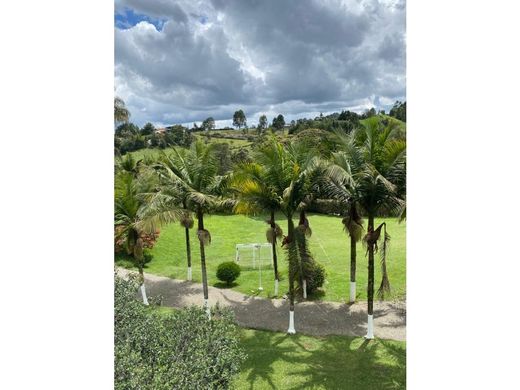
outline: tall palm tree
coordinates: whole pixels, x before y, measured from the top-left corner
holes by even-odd
[[[226,177],[218,175],[219,167],[212,145],[205,145],[198,140],[188,149],[175,150],[172,154],[163,157],[160,171],[162,200],[162,204],[174,203],[178,200],[180,195],[183,208],[183,219],[186,223],[185,229],[189,228],[189,219],[185,219],[189,212],[193,212],[197,219],[197,235],[200,245],[200,249],[204,302],[209,317],[210,313],[208,302],[208,289],[205,248],[211,243],[211,235],[204,225],[204,214],[210,211],[221,202],[218,195],[222,195],[226,182]],[[168,208],[158,206],[159,210]],[[189,238],[187,234],[187,245],[189,245]]]
[[[115,96],[114,101],[114,123],[128,122],[130,117],[130,112],[126,107],[125,102],[120,98]]]
[[[357,146],[356,139],[353,134],[347,135],[336,131],[339,151],[332,153],[332,163],[327,170],[327,177],[332,179],[326,184],[334,186],[333,197],[342,203],[345,208],[344,216],[342,220],[342,224],[350,239],[350,275],[349,302],[353,303],[356,299],[356,273],[357,243],[362,240],[364,230],[363,225],[364,222],[361,216],[361,208],[357,200],[357,182],[354,176],[359,173],[363,166],[364,161],[361,151]]]
[[[378,292],[379,297],[384,299],[384,294],[389,292],[390,288],[386,267],[387,247],[390,239],[384,223],[375,228],[375,218],[382,214],[399,215],[405,205],[404,197],[406,178],[406,143],[402,133],[402,129],[391,122],[386,123],[378,116],[361,121],[361,127],[352,133],[350,147],[344,149],[345,157],[350,162],[350,166],[356,166],[356,170],[335,170],[336,175],[330,175],[330,185],[327,189],[331,195],[346,202],[353,202],[361,207],[368,218],[367,233],[362,241],[367,245],[368,262],[368,284],[367,289],[368,323],[366,339],[374,338],[373,327],[374,269],[374,255],[378,250],[378,242],[381,238],[383,242],[380,253],[382,272],[382,280]],[[356,190],[345,191],[349,187]]]
[[[170,222],[177,220],[180,216],[179,212],[175,210],[158,211],[149,208],[147,199],[154,187],[153,178],[150,174],[145,173],[135,176],[133,172],[123,171],[116,175],[115,182],[115,214],[116,238],[123,238],[127,252],[132,258],[139,271],[141,287],[140,287],[144,303],[148,304],[144,282],[144,257],[143,253],[144,245],[143,236],[146,234],[151,234],[156,232],[158,227]]]
[[[283,238],[282,246],[286,248],[289,268],[289,293],[290,305],[288,334],[295,334],[294,318],[295,280],[299,283],[300,291],[305,292],[304,274],[305,262],[311,259],[303,250],[306,230],[302,228],[296,228],[293,219],[296,213],[304,209],[311,193],[314,181],[313,176],[321,166],[318,158],[314,156],[305,146],[297,143],[285,146],[280,143],[273,137],[260,151],[257,158],[258,163],[265,168],[265,174],[266,182],[271,184],[277,193],[282,195],[276,199],[287,220],[287,236]]]
[[[266,239],[272,246],[272,250],[275,284],[274,296],[278,296],[279,290],[279,277],[277,253],[276,249],[277,241],[282,238],[283,232],[281,228],[276,222],[275,217],[277,212],[281,211],[281,204],[283,192],[283,188],[278,186],[279,182],[272,179],[277,176],[271,172],[279,167],[272,163],[275,158],[272,154],[278,152],[274,148],[263,148],[255,156],[255,161],[262,161],[263,163],[256,162],[244,163],[238,166],[234,172],[231,187],[238,194],[238,198],[234,208],[236,212],[245,214],[267,212],[270,217],[266,222],[269,226],[266,232]]]

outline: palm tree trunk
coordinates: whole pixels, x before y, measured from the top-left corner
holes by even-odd
[[[289,264],[289,294],[290,304],[289,321],[289,325],[287,333],[292,334],[296,334],[294,323],[294,276],[295,276],[293,271],[294,267]],[[294,224],[292,220],[292,215],[287,215],[288,225],[288,237],[289,243],[286,245],[297,245],[294,241]],[[291,259],[290,252],[289,251],[288,257],[290,263]]]
[[[356,244],[357,246],[356,238],[351,234],[350,241],[350,255],[351,253],[350,260],[350,287],[349,302],[353,303],[356,299],[356,259],[357,251]]]
[[[205,249],[203,241],[199,239],[200,245],[201,266],[202,276],[203,289],[204,299],[204,305],[209,318],[211,316],[208,301],[208,287],[207,276],[205,256]],[[198,230],[204,230],[203,212],[199,206],[197,211],[198,225]]]
[[[279,278],[277,261],[276,242],[276,235],[275,230],[276,226],[275,221],[275,215],[274,211],[271,211],[271,227],[273,230],[272,250],[273,262],[275,278],[275,291],[274,295],[278,297]]]
[[[367,291],[368,309],[367,307],[368,315],[367,334],[364,338],[370,339],[374,339],[373,326],[373,309],[374,287],[374,243],[368,243],[368,284]],[[369,214],[368,223],[368,233],[373,232],[374,230],[374,216]]]
[[[187,255],[188,273],[187,280],[190,281],[192,280],[192,276],[191,257],[190,238],[189,235],[189,228],[185,227],[186,250]]]
[[[300,283],[302,290],[302,294],[304,299],[307,299],[307,283],[306,278],[303,272],[303,268],[301,258],[300,256],[300,272],[301,276],[300,279]],[[305,248],[306,244],[305,241],[306,239],[305,232],[302,237],[302,241],[300,245],[301,250],[300,253],[304,253]],[[300,214],[300,219],[305,218],[305,211],[301,209]]]
[[[149,303],[147,297],[145,285],[144,280],[144,274],[143,267],[141,266],[139,266],[139,272],[141,284],[140,289],[143,301],[143,302],[145,305],[149,305]]]

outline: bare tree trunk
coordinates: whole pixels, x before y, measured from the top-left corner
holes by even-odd
[[[207,276],[205,256],[205,249],[203,241],[199,239],[200,245],[201,266],[202,276],[203,289],[204,299],[204,305],[209,318],[210,316],[210,311],[208,301],[208,287]],[[198,230],[202,231],[204,228],[203,213],[200,206],[197,211],[198,225]]]
[[[368,247],[368,278],[367,297],[368,309],[367,307],[368,315],[367,334],[365,337],[368,339],[374,339],[373,326],[373,309],[374,287],[374,242],[369,242],[371,243],[367,243]],[[369,214],[368,223],[368,234],[374,231],[374,216]]]
[[[301,258],[301,254],[304,253],[306,244],[306,237],[304,232],[302,235],[302,241],[299,246],[299,250],[300,256],[299,255],[300,272],[301,276],[300,277],[300,283],[302,290],[302,295],[304,299],[307,299],[307,289],[306,276],[303,271],[303,266]],[[300,220],[305,217],[305,211],[301,209],[300,214]]]
[[[287,333],[292,334],[296,334],[294,323],[294,307],[295,309],[294,300],[295,295],[294,292],[294,278],[295,276],[293,270],[295,268],[290,265],[291,260],[290,255],[290,251],[288,255],[289,261],[289,294],[290,304],[289,321],[289,325]],[[291,215],[288,215],[288,237],[289,243],[286,245],[297,245],[294,241],[294,226]]]
[[[356,247],[357,243],[355,238],[352,234],[350,237],[350,250],[351,254],[350,259],[350,287],[349,300],[352,304],[356,299],[356,263],[357,249]]]
[[[275,296],[278,296],[279,276],[278,271],[277,259],[276,242],[276,234],[275,230],[276,226],[275,219],[275,215],[274,211],[271,211],[271,227],[273,230],[272,250],[275,279]]]
[[[186,227],[185,229],[186,249],[187,256],[188,272],[188,276],[187,280],[190,281],[192,280],[192,276],[191,257],[190,238],[189,235],[189,228]]]

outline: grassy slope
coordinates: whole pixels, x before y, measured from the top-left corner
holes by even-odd
[[[348,236],[343,232],[340,217],[310,214],[309,219],[313,234],[310,240],[310,248],[317,261],[323,264],[328,272],[322,299],[341,302],[348,299],[348,291],[350,252]],[[235,244],[240,243],[266,242],[265,235],[266,225],[264,217],[248,217],[240,215],[219,216],[219,215],[205,217],[205,227],[211,232],[212,242],[206,251],[208,271],[208,278],[210,285],[221,286],[215,275],[218,264],[224,261],[232,261],[235,257]],[[153,259],[146,267],[146,272],[178,279],[186,279],[186,260],[184,230],[177,223],[164,228],[157,243],[152,251]],[[387,218],[388,231],[392,238],[389,255],[388,270],[393,292],[392,298],[403,298],[405,293],[405,236],[406,222],[399,224],[395,218]],[[233,288],[247,294],[257,293],[259,278],[258,271],[246,266],[242,262],[242,272]],[[367,261],[364,248],[358,243],[357,291],[358,299],[366,299]],[[190,230],[194,281],[201,282],[199,246],[196,236],[196,229]],[[264,291],[258,294],[262,296],[271,296],[274,291],[274,273],[271,267],[262,271]],[[279,292],[284,293],[288,290],[287,275],[287,264],[284,251],[278,246],[279,262],[282,278]],[[380,281],[380,267],[376,265],[376,290]],[[117,259],[119,265],[130,266],[122,257]],[[279,221],[282,228],[286,232],[286,221]],[[377,224],[383,220],[376,220]]]
[[[214,138],[210,138],[210,143],[228,143],[231,149],[234,150],[244,147],[249,147],[252,143],[245,140],[237,139]],[[157,156],[161,153],[161,149],[153,148],[148,149],[146,148],[131,152],[131,153],[135,158],[140,159],[146,156]],[[196,138],[203,141],[207,138],[200,134],[196,134]],[[169,153],[174,147],[163,149],[164,152]]]
[[[241,373],[234,384],[236,389],[354,389],[358,390],[369,389],[404,389],[406,385],[406,344],[402,342],[381,340],[376,339],[369,342],[363,339],[340,336],[332,336],[321,338],[298,335],[289,336],[285,334],[265,331],[243,330],[242,339],[248,358],[242,367]]]

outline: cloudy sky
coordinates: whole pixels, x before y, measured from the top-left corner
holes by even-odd
[[[233,112],[241,107],[245,111],[249,125],[255,125],[260,114],[266,114],[269,120],[281,112],[288,121],[302,117],[312,117],[345,109],[361,111],[367,108],[388,109],[394,101],[405,99],[405,0],[159,0],[115,0],[115,94],[125,100],[132,114],[131,120],[140,126],[149,121],[157,125],[200,122],[207,117],[213,116],[219,125],[230,125]]]

